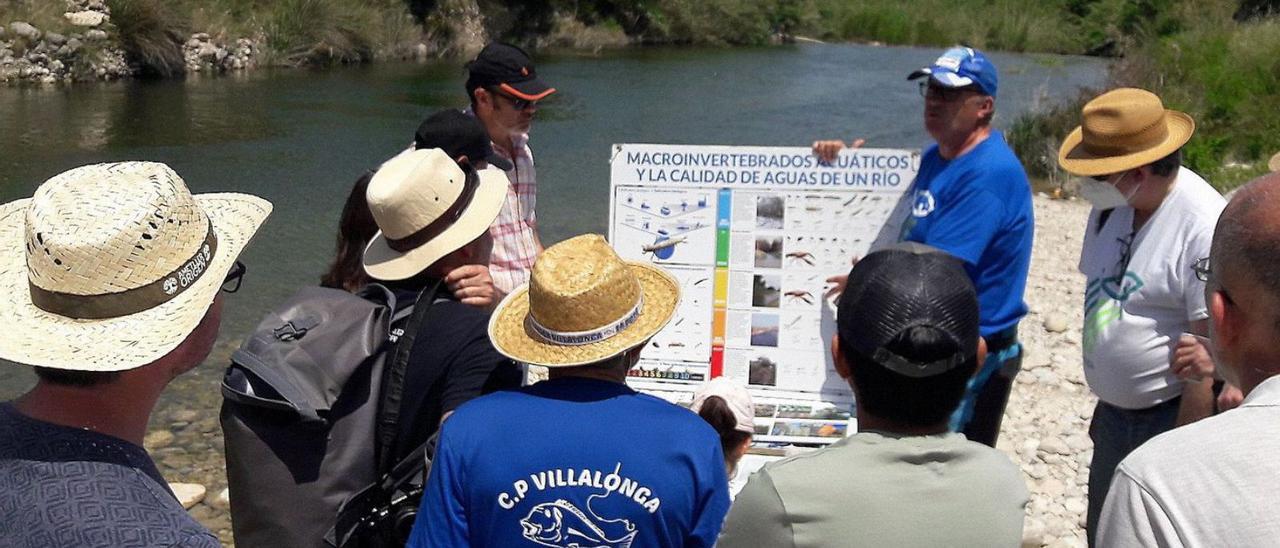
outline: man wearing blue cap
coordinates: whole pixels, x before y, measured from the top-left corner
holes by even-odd
[[[997,90],[997,69],[981,51],[966,47],[952,47],[932,64],[909,74],[909,81],[929,76],[919,84],[925,100],[924,127],[937,143],[924,151],[918,174],[908,194],[911,210],[902,227],[899,239],[929,244],[960,258],[977,290],[981,307],[980,330],[991,356],[970,383],[964,399],[952,418],[951,429],[964,432],[968,438],[994,447],[1013,378],[1021,365],[1021,347],[1017,340],[1017,324],[1027,311],[1023,296],[1030,261],[1034,224],[1030,187],[1025,171],[999,131],[992,128]],[[813,152],[825,161],[832,161],[846,145],[840,140],[814,142]],[[830,279],[842,291],[843,276]]]

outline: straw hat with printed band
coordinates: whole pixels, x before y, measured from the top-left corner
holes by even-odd
[[[1059,164],[1067,171],[1080,176],[1097,176],[1118,173],[1152,163],[1174,152],[1186,143],[1194,132],[1195,124],[1191,117],[1181,112],[1165,109],[1159,97],[1149,91],[1133,88],[1121,88],[1102,94],[1084,105],[1082,125],[1071,132],[1060,146]]]
[[[0,205],[0,292],[7,296],[0,309],[0,358],[33,366],[82,371],[122,371],[149,364],[176,348],[201,322],[233,263],[273,208],[268,201],[249,195],[224,193],[192,196],[181,178],[163,163],[126,162],[83,166],[57,175],[40,186],[31,198]]]
[[[446,255],[468,244],[486,232],[498,214],[506,197],[508,182],[505,174],[498,169],[473,170],[460,168],[456,162],[440,149],[407,150],[384,163],[370,181],[366,196],[372,214],[380,230],[367,245],[363,260],[364,268],[371,277],[380,280],[400,280],[413,277]]]
[[[601,235],[587,234],[569,239],[546,249],[535,262],[529,283],[517,288],[500,303],[490,319],[489,334],[496,350],[517,361],[550,367],[567,367],[585,365],[615,357],[646,342],[669,322],[679,301],[680,292],[678,282],[662,269],[648,263],[622,261]]]

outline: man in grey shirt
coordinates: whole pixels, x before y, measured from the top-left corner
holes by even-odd
[[[1019,546],[1028,493],[1017,466],[996,450],[947,431],[947,419],[958,404],[968,380],[985,357],[985,343],[980,339],[977,295],[959,260],[926,245],[905,243],[868,255],[853,268],[839,303],[837,335],[831,340],[836,369],[855,391],[859,432],[829,447],[773,463],[753,475],[733,505],[718,543],[721,547],[756,546],[976,546]]]

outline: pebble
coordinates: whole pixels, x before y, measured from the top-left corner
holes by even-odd
[[[1068,445],[1060,439],[1056,437],[1050,437],[1040,443],[1039,450],[1045,453],[1056,455],[1065,455],[1073,453]]]
[[[170,416],[171,420],[177,422],[194,422],[200,417],[200,413],[194,410],[188,409],[183,409],[173,412]]]
[[[189,510],[203,499],[206,493],[206,489],[203,485],[191,483],[174,483],[172,482],[168,485],[184,508]]]
[[[144,438],[143,443],[144,447],[150,450],[166,447],[172,444],[176,438],[173,433],[165,430],[157,430],[147,434]]]
[[[1078,498],[1068,498],[1064,504],[1064,510],[1073,514],[1081,514],[1087,511],[1087,503],[1084,499]]]
[[[1046,526],[1042,521],[1036,518],[1029,518],[1024,522],[1022,541],[1021,546],[1025,548],[1039,548],[1043,543],[1046,532]]]
[[[229,488],[223,488],[218,494],[218,495],[211,500],[206,501],[209,505],[217,509],[225,510],[229,508],[230,502]]]
[[[105,41],[108,37],[107,33],[101,30],[97,29],[93,29],[85,32],[85,38],[90,41]]]
[[[1066,316],[1055,314],[1046,318],[1044,322],[1044,328],[1051,333],[1060,333],[1065,331],[1070,327]]]
[[[40,31],[27,22],[15,21],[10,24],[9,29],[16,37],[25,39],[29,41],[33,41],[38,40],[41,34]]]
[[[86,27],[95,27],[104,23],[107,18],[106,14],[98,11],[91,11],[88,10],[84,11],[64,13],[64,17],[71,25]]]

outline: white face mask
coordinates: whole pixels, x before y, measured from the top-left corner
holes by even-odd
[[[1119,191],[1116,186],[1108,182],[1094,180],[1089,177],[1081,181],[1079,192],[1082,198],[1088,201],[1095,209],[1104,210],[1130,205],[1129,200],[1138,192],[1139,186],[1135,186],[1133,190],[1127,196]],[[1117,179],[1116,184],[1123,180],[1127,172]]]

